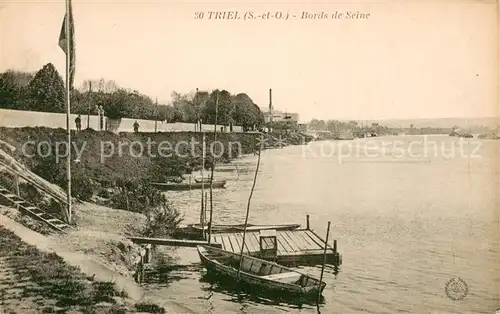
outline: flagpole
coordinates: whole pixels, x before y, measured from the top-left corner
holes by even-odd
[[[70,60],[72,51],[70,49],[70,40],[72,40],[72,37],[70,33],[70,0],[66,0],[65,28],[66,40],[66,73],[65,78],[66,82],[66,102],[67,112],[66,119],[67,137],[68,143],[67,150],[68,148],[67,159],[67,201],[68,205],[67,214],[68,223],[71,223],[72,217],[72,211],[71,188],[71,140],[70,117],[71,113],[70,106],[70,88],[69,84],[70,80]]]

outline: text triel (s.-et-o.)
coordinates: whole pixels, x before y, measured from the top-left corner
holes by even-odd
[[[342,11],[328,12],[322,11],[316,12],[302,11],[298,13],[279,11],[268,11],[264,12],[248,11],[243,12],[239,11],[208,11],[206,12],[195,12],[194,19],[203,20],[267,20],[325,20],[329,19],[342,20],[366,20],[370,18],[370,13],[366,13],[358,11]]]

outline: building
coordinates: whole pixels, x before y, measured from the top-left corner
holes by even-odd
[[[272,89],[269,89],[269,105],[259,107],[261,111],[262,111],[264,116],[264,120],[266,123],[270,122],[289,121],[293,121],[297,123],[299,122],[299,114],[297,113],[288,113],[287,111],[283,112],[284,111],[275,110],[272,101]]]
[[[299,131],[303,132],[307,132],[308,131],[308,127],[309,123],[306,121],[299,121],[298,124]]]
[[[273,110],[272,113],[272,119],[270,112],[269,107],[260,107],[260,108],[263,113],[265,122],[269,122],[274,121],[272,122],[283,121],[288,120],[298,122],[299,120],[299,114],[297,113],[290,113],[285,111],[285,112],[277,110]]]

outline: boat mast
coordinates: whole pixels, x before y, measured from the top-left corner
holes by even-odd
[[[253,183],[248,201],[247,206],[246,216],[244,226],[243,236],[241,248],[239,265],[237,275],[237,280],[239,280],[239,275],[240,275],[243,257],[246,235],[247,228],[249,215],[250,205],[251,200],[256,183],[259,168],[262,150],[263,142],[264,144],[263,135],[261,134],[260,144],[258,147],[258,157],[257,164],[253,181]]]
[[[212,218],[213,220],[213,181],[215,162],[215,154],[216,153],[212,152],[212,157],[213,155],[212,162],[211,172],[210,183],[210,214],[208,226],[208,244],[212,243],[211,242]],[[214,144],[216,141],[217,126],[218,112],[219,91],[217,89],[215,108],[215,113],[214,134]],[[215,147],[215,145],[212,146]]]
[[[317,305],[319,308],[319,304],[321,299],[321,292],[322,294],[321,287],[323,280],[324,270],[327,258],[327,249],[330,230],[331,223],[332,222],[328,221],[327,231],[326,238],[324,244],[325,245],[324,249],[323,258],[323,262],[321,270],[320,281],[319,286],[320,288],[318,294],[317,301]]]
[[[204,208],[205,210],[204,199],[204,194],[205,196],[204,189],[204,183],[203,176],[205,164],[205,134],[202,130],[202,160],[201,175],[202,179],[201,200],[200,223],[202,230],[202,234],[204,239],[205,238],[204,225],[205,217]]]

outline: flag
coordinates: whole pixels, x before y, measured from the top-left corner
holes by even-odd
[[[70,91],[73,87],[73,85],[75,70],[75,51],[74,28],[74,22],[73,18],[71,0],[65,0],[69,2],[67,8],[64,18],[59,38],[59,46],[65,53],[67,56],[69,53],[69,78],[68,82]],[[66,33],[66,18],[69,14],[69,34]],[[67,51],[68,46],[67,42],[69,39],[69,51]]]

